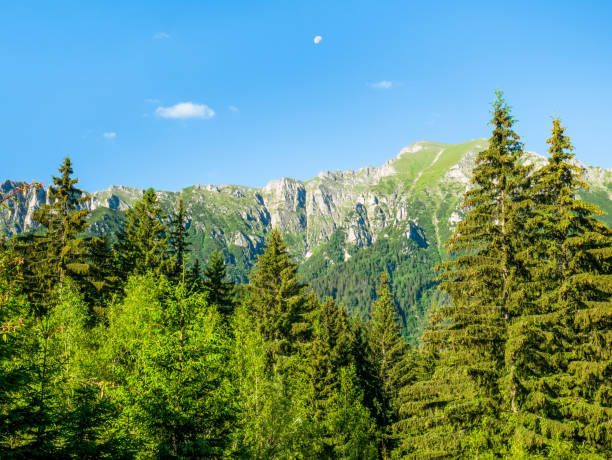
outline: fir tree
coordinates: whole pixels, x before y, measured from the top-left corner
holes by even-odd
[[[215,305],[222,314],[227,318],[233,313],[234,307],[233,293],[234,283],[230,281],[226,281],[227,277],[225,262],[218,251],[213,251],[207,267],[204,273],[204,278],[202,282],[202,286],[207,295],[207,299],[210,304]]]
[[[276,365],[279,358],[289,356],[298,350],[300,342],[307,341],[309,334],[309,325],[305,315],[308,311],[307,297],[305,295],[306,286],[301,283],[297,274],[298,266],[290,258],[285,244],[278,230],[273,230],[267,241],[267,245],[262,254],[258,257],[256,265],[250,276],[249,292],[247,303],[268,348],[268,353],[271,364]]]
[[[535,211],[528,225],[531,232],[530,244],[523,256],[530,266],[532,306],[514,321],[509,331],[507,354],[514,356],[521,390],[519,409],[512,419],[514,428],[513,449],[529,454],[566,451],[565,455],[575,455],[579,446],[587,452],[609,455],[612,438],[609,425],[612,414],[612,405],[607,395],[612,394],[610,379],[611,348],[612,286],[609,281],[610,276],[609,253],[612,246],[612,231],[593,217],[602,213],[596,207],[577,199],[576,193],[587,185],[579,179],[582,171],[573,164],[572,146],[559,120],[555,118],[552,128],[548,163],[534,174],[534,191]]]
[[[196,257],[191,267],[187,270],[186,277],[186,283],[192,290],[197,291],[202,290],[202,286],[203,282],[202,277],[202,270],[200,260]]]
[[[377,290],[378,298],[372,307],[368,329],[369,358],[376,373],[380,407],[379,412],[379,423],[383,429],[382,450],[385,455],[389,453],[393,445],[391,426],[398,421],[399,402],[398,398],[400,389],[408,382],[409,372],[407,359],[408,347],[400,332],[401,329],[393,297],[387,272],[383,272],[380,278],[380,282]]]
[[[406,390],[407,398],[402,408],[403,420],[399,425],[404,431],[402,443],[406,451],[442,455],[457,455],[462,451],[466,433],[475,428],[485,426],[493,434],[504,429],[504,416],[517,410],[519,390],[513,358],[506,362],[505,346],[510,319],[522,313],[520,280],[525,276],[524,267],[515,256],[524,242],[525,231],[523,225],[530,203],[526,196],[528,168],[521,166],[522,145],[513,129],[513,119],[501,93],[497,92],[497,98],[493,105],[492,133],[487,150],[478,153],[472,179],[473,187],[465,194],[464,205],[469,211],[459,224],[447,245],[456,258],[441,265],[441,288],[449,295],[451,303],[440,308],[433,317],[434,322],[423,335],[424,346],[439,356],[435,370],[426,382],[416,382],[413,390]],[[502,393],[498,384],[504,381]]]
[[[184,280],[183,274],[186,273],[185,266],[190,244],[187,240],[188,236],[186,223],[187,217],[182,198],[180,198],[178,208],[176,212],[171,219],[171,229],[169,239],[169,250],[173,256],[173,264],[169,274],[170,278],[177,280]]]
[[[82,291],[93,288],[92,283],[100,281],[93,272],[95,268],[91,255],[91,246],[97,243],[90,238],[83,238],[79,235],[89,227],[87,221],[88,209],[80,209],[89,198],[76,186],[78,179],[72,177],[73,172],[71,160],[67,157],[58,170],[62,174],[58,177],[54,177],[48,193],[50,203],[42,206],[34,215],[34,220],[44,228],[41,232],[18,238],[18,245],[26,263],[24,270],[24,276],[29,286],[28,291],[38,313],[43,314],[46,308],[45,304],[53,301],[50,295],[57,285],[62,285],[67,277],[71,278]]]
[[[308,409],[307,417],[312,420],[312,455],[319,457],[330,457],[334,451],[334,433],[329,431],[327,423],[332,407],[335,402],[334,397],[339,390],[341,369],[352,364],[351,347],[352,340],[349,322],[343,310],[339,308],[332,299],[328,299],[320,305],[312,295],[310,301],[316,303],[312,313],[313,329],[312,341],[307,344],[304,363],[305,377],[308,387],[302,396],[306,398],[305,405]]]
[[[130,274],[143,274],[149,271],[159,274],[166,273],[173,267],[174,263],[170,253],[168,232],[163,222],[167,217],[160,205],[155,191],[150,187],[140,200],[135,203],[133,209],[129,209],[126,214],[126,224],[119,238],[118,248],[120,269],[123,276],[126,277]]]

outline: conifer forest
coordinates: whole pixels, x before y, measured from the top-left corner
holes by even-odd
[[[80,189],[72,160],[66,157],[49,185],[49,200],[33,214],[38,227],[0,240],[0,457],[4,459],[193,458],[295,459],[505,458],[612,459],[612,232],[598,206],[578,197],[586,189],[566,127],[558,117],[551,121],[546,164],[538,168],[525,159],[525,149],[515,129],[513,114],[500,91],[491,106],[490,135],[486,147],[477,153],[473,176],[461,203],[464,214],[446,243],[446,256],[426,273],[437,292],[425,299],[423,326],[408,340],[406,313],[399,311],[392,284],[398,266],[383,265],[369,289],[376,294],[350,309],[340,300],[308,285],[282,231],[271,230],[244,283],[229,275],[233,264],[226,251],[215,249],[205,261],[194,256],[185,204],[181,199],[170,214],[161,207],[158,194],[150,187],[129,210],[117,232],[91,232],[89,226],[88,194]],[[2,198],[2,207],[10,209],[20,192]],[[325,282],[333,293],[333,277]]]

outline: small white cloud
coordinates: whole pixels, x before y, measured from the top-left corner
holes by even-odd
[[[233,112],[238,112],[240,111],[238,107],[231,105],[227,107],[229,108],[228,109]]]
[[[161,32],[154,35],[153,38],[157,40],[167,40],[171,39],[171,38],[170,34],[163,32]]]
[[[159,104],[161,101],[159,99],[153,98],[147,98],[144,100],[146,103],[155,104]]]
[[[215,113],[213,109],[204,104],[195,104],[191,102],[181,102],[169,107],[158,106],[155,113],[162,118],[181,119],[196,118],[209,119],[214,117]]]
[[[323,37],[320,35],[318,35],[314,37],[314,41],[313,39],[315,45],[317,45],[321,42]]]
[[[117,133],[115,132],[105,132],[104,134],[103,132],[103,137],[107,139],[115,139],[117,137]]]
[[[382,81],[375,83],[370,84],[371,87],[375,89],[389,89],[392,87],[393,83],[390,81],[386,80],[382,80]]]

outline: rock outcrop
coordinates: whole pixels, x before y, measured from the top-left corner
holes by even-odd
[[[486,147],[486,140],[478,139],[461,144],[449,145],[423,141],[402,149],[397,157],[390,160],[380,167],[367,167],[354,171],[323,171],[317,177],[305,182],[289,178],[271,181],[261,189],[231,185],[196,185],[177,192],[158,192],[164,208],[171,213],[182,196],[190,222],[190,230],[203,248],[210,239],[218,246],[235,247],[245,259],[252,261],[264,244],[265,235],[273,228],[279,228],[287,237],[293,253],[300,258],[307,258],[319,246],[329,241],[334,232],[341,230],[346,236],[346,243],[357,249],[370,246],[392,226],[401,226],[405,236],[420,245],[441,244],[461,218],[463,212],[457,206],[469,184],[477,153]],[[123,214],[143,194],[142,190],[124,186],[113,186],[106,190],[92,193],[86,207],[92,211],[91,229],[96,232],[116,230]],[[35,229],[33,214],[48,198],[47,190],[30,190],[0,209],[0,232],[9,235]],[[596,193],[602,192],[607,199],[608,210],[612,210],[612,171],[578,164],[584,171],[584,178]],[[19,185],[8,180],[0,184],[0,194],[8,194]],[[543,157],[530,152],[525,160],[538,166],[546,162]]]

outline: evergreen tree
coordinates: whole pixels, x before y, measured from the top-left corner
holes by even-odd
[[[522,145],[513,129],[513,119],[501,93],[497,92],[493,106],[492,131],[488,149],[478,154],[472,180],[473,186],[465,193],[464,204],[468,211],[463,221],[458,224],[448,244],[449,250],[456,255],[455,259],[441,265],[441,288],[449,295],[451,303],[440,308],[433,317],[434,322],[424,334],[423,341],[428,349],[439,356],[435,369],[428,382],[416,382],[414,391],[407,390],[403,410],[403,420],[398,426],[404,430],[402,443],[404,451],[425,454],[454,456],[462,452],[466,434],[472,429],[485,426],[491,436],[504,429],[504,416],[517,410],[519,389],[512,354],[506,362],[505,346],[509,321],[520,313],[524,299],[520,282],[525,276],[524,268],[516,256],[524,242],[524,224],[530,203],[526,196],[528,168],[521,166]]]
[[[312,455],[319,457],[331,457],[335,448],[335,433],[329,431],[328,420],[333,404],[337,402],[334,398],[339,390],[341,369],[352,364],[351,349],[352,338],[350,332],[348,319],[342,308],[341,310],[331,298],[320,304],[312,296],[310,300],[316,304],[312,314],[313,324],[313,334],[312,341],[307,344],[304,362],[305,380],[309,384],[302,395],[306,399],[304,404],[308,412],[307,417],[312,421]]]
[[[230,281],[226,281],[227,276],[225,263],[218,251],[214,251],[211,256],[208,266],[205,271],[202,286],[207,295],[207,299],[210,304],[215,305],[218,309],[226,318],[232,314],[234,309],[233,291],[234,287],[234,283]]]
[[[382,448],[384,456],[389,453],[393,445],[391,426],[398,421],[399,402],[398,398],[400,389],[408,383],[409,373],[407,355],[408,351],[407,345],[400,332],[401,328],[398,318],[397,309],[393,297],[387,272],[383,272],[380,278],[380,282],[377,290],[378,298],[372,307],[368,329],[369,358],[376,373],[380,407],[379,412],[379,423],[383,429],[382,438]]]
[[[186,283],[192,290],[196,291],[200,291],[203,287],[202,270],[200,260],[197,258],[195,258],[193,263],[186,273]]]
[[[532,306],[513,321],[509,333],[507,352],[515,358],[521,391],[518,409],[512,420],[514,428],[513,449],[529,454],[557,452],[571,457],[580,451],[579,446],[589,453],[599,452],[604,457],[610,455],[612,403],[607,395],[612,394],[610,379],[611,351],[612,285],[610,281],[610,249],[612,245],[612,231],[593,217],[602,213],[594,206],[577,199],[576,193],[587,185],[580,180],[581,170],[573,164],[572,146],[559,120],[553,120],[548,163],[534,174],[534,191],[535,211],[529,221],[530,245],[523,255],[530,265]]]
[[[88,259],[90,267],[86,276],[87,286],[83,293],[86,302],[98,313],[102,312],[110,301],[112,296],[118,288],[119,282],[117,256],[107,238],[91,237],[87,238],[88,250]]]
[[[338,371],[338,387],[331,393],[328,404],[328,414],[325,420],[325,427],[330,436],[329,440],[333,450],[327,458],[358,459],[372,459],[378,457],[375,440],[376,426],[367,408],[362,405],[363,391],[357,384],[358,380],[354,365],[342,367]]]
[[[24,270],[24,276],[29,286],[27,290],[37,309],[41,312],[45,309],[44,303],[50,300],[49,295],[53,290],[56,284],[63,282],[67,273],[74,272],[84,273],[87,269],[81,264],[85,251],[84,240],[76,238],[78,234],[87,228],[86,220],[87,210],[78,210],[78,207],[88,199],[82,196],[82,191],[74,186],[79,180],[71,177],[73,173],[71,160],[67,157],[58,170],[62,174],[58,177],[52,177],[53,183],[49,188],[48,194],[50,203],[44,204],[34,213],[34,220],[39,224],[44,227],[43,232],[18,238],[19,248],[26,263]]]
[[[287,357],[297,352],[300,343],[305,342],[309,336],[309,325],[305,315],[308,311],[308,305],[305,293],[306,286],[301,283],[297,274],[298,266],[290,258],[285,244],[278,230],[273,230],[269,237],[263,253],[258,257],[256,265],[250,276],[249,293],[247,303],[259,329],[266,343],[271,365],[276,365],[279,357]]]
[[[47,232],[42,241],[48,246],[45,257],[58,275],[59,282],[62,282],[67,272],[82,273],[88,269],[81,262],[86,251],[84,240],[77,238],[78,234],[84,231],[88,226],[86,220],[88,209],[77,209],[90,198],[83,195],[83,191],[74,186],[78,183],[78,178],[72,178],[73,171],[70,159],[66,158],[58,170],[62,175],[58,177],[53,177],[53,185],[49,189],[49,199],[51,203],[43,205],[35,214],[34,219],[46,228]]]
[[[76,186],[78,179],[72,177],[73,172],[71,160],[67,157],[59,168],[61,175],[53,178],[53,184],[49,189],[49,204],[44,204],[34,215],[34,220],[42,226],[42,231],[17,238],[18,247],[25,261],[24,278],[28,286],[28,293],[36,311],[42,315],[49,304],[55,301],[51,294],[57,285],[61,286],[68,277],[72,280],[75,287],[85,294],[89,310],[95,304],[97,299],[112,288],[114,276],[104,269],[101,257],[106,248],[102,241],[95,237],[84,238],[81,235],[89,225],[87,221],[88,211],[82,205],[90,199]]]
[[[145,191],[141,200],[137,201],[132,208],[126,212],[126,224],[119,238],[118,248],[120,269],[123,276],[126,277],[131,274],[143,274],[148,271],[152,271],[157,274],[167,273],[174,265],[169,246],[169,235],[163,221],[167,217],[160,204],[154,190],[150,188]]]
[[[169,274],[170,278],[177,280],[183,280],[183,274],[186,273],[185,266],[190,244],[187,240],[188,236],[186,223],[187,217],[182,198],[180,198],[178,208],[176,212],[171,219],[171,229],[169,239],[169,249],[173,256],[173,264]]]

